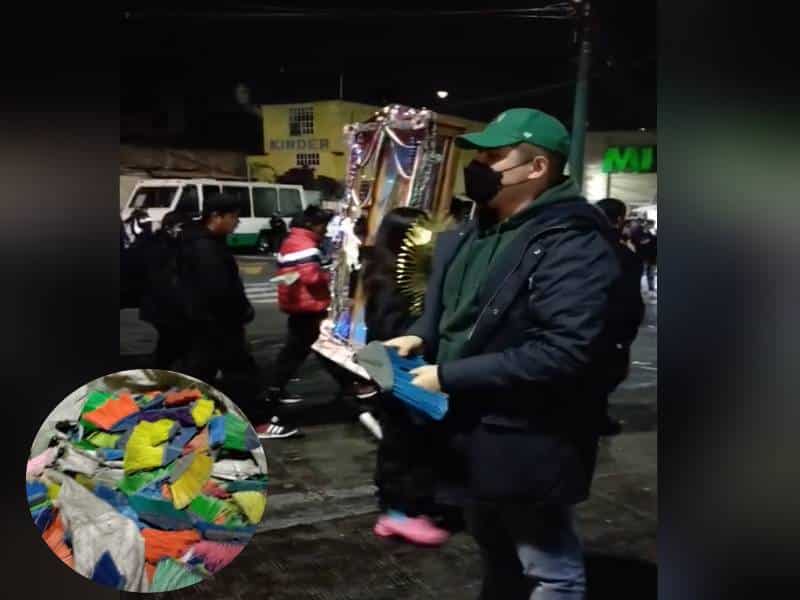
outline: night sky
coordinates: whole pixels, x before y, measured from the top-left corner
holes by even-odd
[[[435,9],[408,9],[399,14],[380,7],[365,15],[365,9],[304,9],[292,4],[290,15],[276,14],[276,4],[267,9],[251,3],[246,10],[234,2],[218,10],[123,10],[121,100],[122,142],[153,141],[193,146],[236,148],[253,152],[260,151],[260,133],[253,128],[254,118],[236,106],[233,92],[237,83],[248,85],[254,105],[339,98],[339,74],[343,76],[344,99],[378,105],[397,102],[484,121],[512,106],[529,106],[548,111],[571,125],[578,48],[574,41],[575,21],[512,17],[489,10],[479,15],[428,14]],[[655,2],[594,2],[592,75],[589,100],[589,130],[656,128],[656,13]],[[168,134],[142,134],[141,122],[163,128],[178,106],[182,122]],[[450,93],[443,102],[434,93],[441,88]],[[554,3],[538,2],[532,6],[542,7]],[[409,11],[426,14],[410,16]]]

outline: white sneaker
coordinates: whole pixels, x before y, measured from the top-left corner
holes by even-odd
[[[299,403],[305,401],[302,397],[295,394],[285,392],[281,392],[274,388],[270,388],[266,394],[266,400],[269,402],[276,401],[282,403],[280,404],[289,405]]]
[[[267,423],[260,425],[255,428],[257,434],[260,439],[284,439],[299,434],[299,429],[297,428],[280,424],[279,420],[277,416],[273,416],[271,420]]]
[[[379,423],[370,412],[366,411],[359,415],[359,420],[370,432],[375,437],[379,440],[382,440],[382,429]]]
[[[296,404],[304,401],[304,398],[295,394],[288,393],[282,395],[278,397],[278,400],[281,404],[288,405]]]

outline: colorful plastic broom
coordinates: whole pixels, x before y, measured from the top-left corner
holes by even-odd
[[[143,421],[136,425],[125,447],[124,466],[126,474],[137,471],[151,469],[162,466],[171,461],[167,451],[167,446],[162,443],[166,441],[177,431],[177,424],[173,421],[165,419],[154,422]]]
[[[92,391],[87,398],[81,410],[81,416],[79,420],[80,423],[83,427],[85,432],[93,431],[97,429],[95,425],[83,418],[87,414],[103,406],[112,396],[112,394],[98,391]]]
[[[260,446],[260,441],[251,426],[245,421],[230,412],[224,415],[225,423],[225,439],[222,448],[238,451],[248,451]]]
[[[170,477],[170,489],[173,499],[174,506],[179,509],[185,508],[201,491],[204,485],[210,476],[214,462],[208,454],[200,453],[194,453],[181,458]]]
[[[233,498],[236,503],[243,511],[251,524],[258,524],[262,519],[266,504],[266,496],[262,492],[252,491],[233,492]]]
[[[189,548],[201,540],[200,534],[196,530],[164,531],[149,528],[141,529],[141,534],[144,539],[145,547],[145,560],[152,563],[156,563],[163,558],[170,557],[175,558],[179,558],[184,555]]]
[[[146,486],[152,483],[157,483],[168,478],[171,473],[173,468],[173,463],[163,468],[152,471],[143,471],[124,476],[117,485],[117,489],[128,495],[134,494],[142,489]]]
[[[152,593],[176,590],[196,584],[202,581],[203,577],[187,568],[183,563],[171,558],[167,558],[159,561],[156,571],[148,591]]]
[[[202,393],[196,389],[186,389],[182,390],[169,392],[166,394],[165,405],[169,407],[188,404],[197,399],[202,397]]]
[[[235,544],[215,542],[204,540],[192,547],[191,551],[192,557],[197,557],[201,558],[205,566],[210,572],[215,573],[221,570],[233,561],[244,548],[245,546],[241,544]]]
[[[190,410],[192,416],[197,427],[201,427],[207,424],[211,418],[215,409],[215,405],[213,401],[205,398],[199,398],[192,406]]]
[[[131,506],[138,514],[141,520],[162,529],[171,530],[182,530],[191,528],[193,524],[190,515],[180,510],[175,509],[172,502],[161,497],[160,492],[152,493],[148,487],[128,497]]]
[[[98,428],[108,431],[115,425],[121,421],[139,411],[139,407],[128,393],[122,393],[116,398],[111,398],[100,407],[90,412],[83,414],[83,420],[93,425]]]
[[[220,517],[227,519],[237,513],[236,507],[230,503],[220,499],[204,495],[198,495],[189,505],[188,510],[191,514],[197,517],[197,521],[202,521],[208,523],[213,523]]]

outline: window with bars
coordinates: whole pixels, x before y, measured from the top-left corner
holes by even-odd
[[[314,114],[312,105],[305,107],[289,108],[289,128],[290,136],[314,135]]]
[[[296,156],[298,166],[314,167],[319,166],[319,153],[298,153]]]

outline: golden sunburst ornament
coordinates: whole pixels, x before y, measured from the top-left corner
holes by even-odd
[[[397,260],[396,279],[400,292],[408,298],[412,316],[420,316],[423,310],[425,290],[432,270],[433,252],[436,239],[439,233],[448,229],[455,224],[455,220],[449,215],[444,218],[424,218],[419,220],[410,227],[403,241]]]

